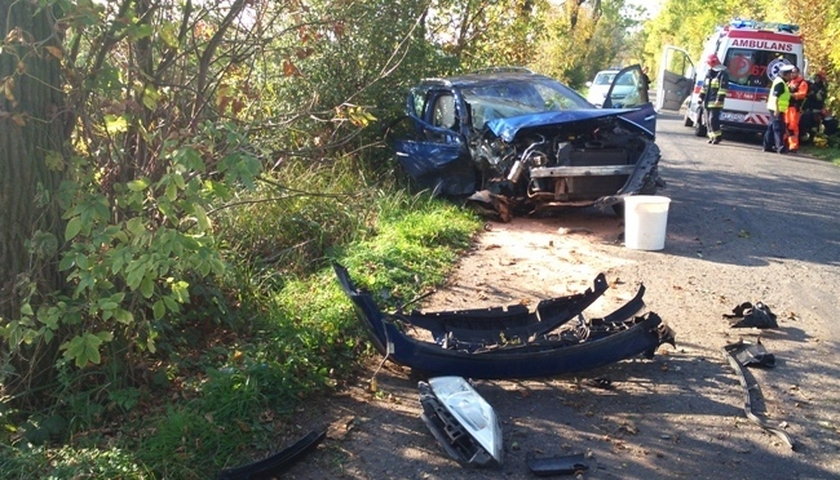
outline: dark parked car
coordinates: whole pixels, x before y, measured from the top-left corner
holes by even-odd
[[[603,108],[595,107],[572,89],[548,77],[520,68],[500,68],[449,78],[424,80],[409,92],[406,109],[411,128],[393,144],[399,162],[416,184],[442,195],[467,196],[490,207],[504,219],[509,219],[512,213],[561,206],[620,206],[624,195],[655,193],[657,186],[663,185],[658,174],[659,149],[654,143],[656,114],[648,98],[647,85],[639,65],[634,65],[617,72],[611,89],[630,82],[637,87],[617,101],[608,94]]]

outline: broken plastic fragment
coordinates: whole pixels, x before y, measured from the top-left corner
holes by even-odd
[[[218,475],[218,480],[253,480],[274,478],[287,470],[307,453],[317,447],[326,437],[326,431],[312,431],[294,444],[283,450],[262,460],[239,467],[224,470]]]
[[[724,318],[730,319],[730,326],[734,328],[746,328],[750,327],[763,328],[778,328],[777,317],[765,304],[759,301],[754,305],[749,302],[745,302],[733,308],[733,314],[723,314]]]
[[[756,379],[747,371],[746,365],[754,365],[771,366],[775,364],[775,358],[763,348],[759,349],[755,346],[761,344],[753,344],[742,341],[724,346],[723,352],[731,367],[735,370],[744,391],[744,409],[746,417],[783,441],[791,450],[795,450],[795,445],[789,435],[782,429],[769,424],[767,420],[757,415],[753,409],[753,395],[760,399],[761,391]],[[747,355],[742,354],[751,350],[753,351]],[[764,365],[772,360],[772,365]],[[745,360],[741,360],[742,356]]]
[[[503,444],[500,424],[494,410],[473,388],[464,378],[455,376],[434,377],[427,382],[419,382],[420,401],[424,411],[421,417],[434,436],[451,457],[463,465],[483,467],[497,467],[502,464]]]
[[[532,458],[528,460],[528,466],[532,473],[538,476],[545,476],[571,474],[576,474],[581,473],[589,469],[589,462],[585,454],[577,454],[573,455],[539,458]]]

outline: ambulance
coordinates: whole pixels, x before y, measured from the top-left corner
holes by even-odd
[[[699,97],[708,68],[705,60],[714,52],[727,68],[729,79],[728,92],[720,118],[723,131],[764,132],[771,119],[766,104],[772,82],[781,67],[788,64],[795,65],[804,73],[805,63],[802,38],[797,25],[777,23],[768,23],[736,19],[728,25],[718,27],[706,42],[700,61],[694,64],[685,50],[671,46],[665,47],[658,74],[657,109],[685,110],[684,125],[694,127],[696,136],[706,136],[706,128],[703,107]]]

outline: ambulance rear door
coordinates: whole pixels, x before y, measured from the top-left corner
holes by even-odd
[[[731,47],[727,49],[723,62],[727,67],[729,78],[728,93],[721,116],[721,121],[725,124],[739,124],[747,128],[763,128],[770,122],[770,115],[766,108],[766,103],[769,93],[769,89],[780,68],[786,64],[799,65],[799,59],[797,54],[793,53],[738,47]]]

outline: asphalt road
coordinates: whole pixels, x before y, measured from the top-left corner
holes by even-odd
[[[693,135],[693,129],[682,126],[682,119],[673,113],[659,116],[657,141],[663,153],[663,174],[670,184],[663,193],[673,199],[673,207],[669,221],[669,254],[703,258],[708,262],[744,267],[766,267],[770,265],[783,265],[786,269],[748,268],[743,270],[744,283],[760,284],[769,280],[768,276],[780,275],[771,281],[783,290],[779,295],[794,300],[790,307],[795,311],[813,311],[831,332],[831,340],[840,341],[840,322],[836,321],[840,308],[840,207],[840,168],[823,161],[799,155],[781,155],[762,151],[759,136],[727,136],[720,145],[709,145]]]
[[[661,172],[669,186],[660,193],[671,198],[665,250],[652,252],[627,249],[621,244],[622,219],[601,211],[572,210],[552,218],[516,219],[509,224],[491,223],[450,279],[449,284],[427,300],[425,309],[438,310],[514,303],[581,291],[598,272],[605,272],[611,287],[604,297],[625,302],[643,282],[647,308],[658,313],[676,331],[677,349],[663,346],[653,359],[629,360],[576,377],[476,382],[476,390],[493,406],[502,422],[505,440],[505,463],[501,470],[467,470],[449,459],[422,424],[415,379],[405,368],[387,364],[378,370],[378,358],[356,383],[321,405],[309,404],[294,421],[300,434],[330,424],[328,439],[289,473],[288,478],[407,479],[532,479],[525,460],[530,456],[551,456],[592,452],[592,463],[585,479],[840,479],[840,299],[840,168],[811,158],[763,153],[756,137],[727,138],[719,145],[708,145],[674,113],[659,116],[657,141],[662,151]],[[756,405],[767,421],[789,433],[798,447],[794,451],[744,417],[743,391],[720,349],[740,338],[755,341],[758,337],[778,361],[774,370],[752,370],[763,400]],[[722,316],[740,302],[761,300],[778,315],[778,330],[731,329]],[[583,381],[588,376],[608,377],[614,388],[603,391]],[[370,392],[367,380],[376,376],[377,392]]]

